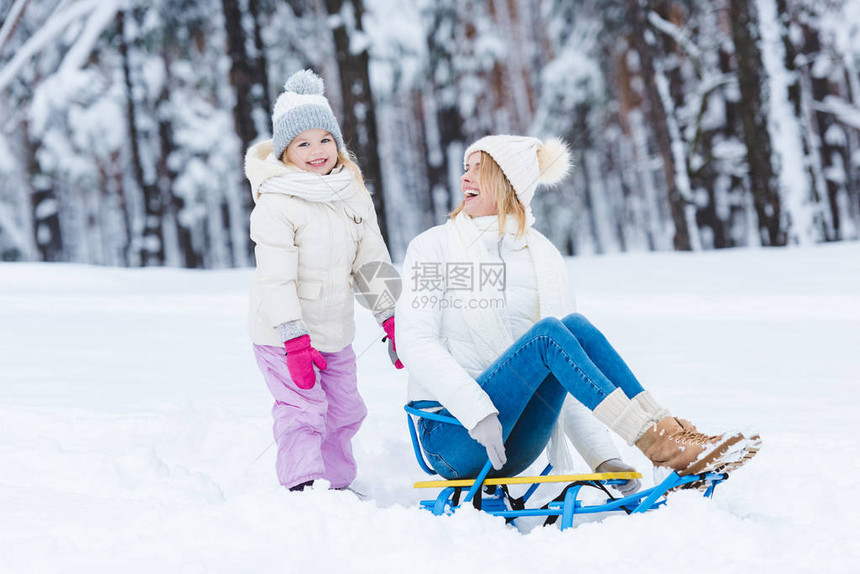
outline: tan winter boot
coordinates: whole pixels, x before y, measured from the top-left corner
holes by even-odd
[[[748,455],[748,443],[740,433],[735,433],[709,436],[699,432],[688,420],[665,417],[652,426],[636,441],[636,445],[655,466],[669,467],[681,476],[716,471],[732,463],[732,470],[747,461],[755,452]]]
[[[713,468],[710,472],[717,472],[728,473],[743,465],[756,455],[760,448],[762,441],[760,435],[757,434],[750,437],[745,437],[741,434],[742,441],[737,442],[730,448],[729,452],[720,459],[720,464]],[[681,418],[675,417],[677,421],[684,430],[698,432],[696,427],[688,420]],[[712,435],[710,438],[720,438]]]

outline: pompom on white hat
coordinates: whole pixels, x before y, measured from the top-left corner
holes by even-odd
[[[272,118],[273,124],[273,153],[278,159],[296,136],[309,129],[322,129],[332,134],[340,151],[346,150],[341,131],[327,99],[324,95],[324,81],[310,69],[295,72],[287,81],[284,86],[285,91],[279,96],[275,104]]]
[[[567,144],[559,138],[552,137],[544,141],[532,137],[508,135],[491,135],[480,139],[467,148],[464,155],[464,165],[475,151],[487,152],[499,166],[512,185],[520,201],[527,206],[532,199],[538,184],[555,185],[564,179],[572,169],[571,156]]]

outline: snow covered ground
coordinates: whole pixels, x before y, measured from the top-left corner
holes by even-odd
[[[765,437],[762,453],[706,500],[693,493],[679,492],[662,511],[634,517],[616,516],[561,532],[553,526],[523,533],[475,510],[440,519],[417,509],[412,482],[425,478],[413,460],[403,413],[405,374],[392,369],[375,323],[363,309],[357,311],[360,384],[370,413],[354,444],[360,468],[355,487],[368,495],[368,500],[318,487],[306,493],[288,493],[276,484],[269,417],[270,399],[253,361],[243,326],[251,271],[200,272],[162,269],[130,270],[51,264],[0,264],[0,571],[12,573],[103,572],[260,573],[489,571],[494,572],[753,572],[860,572],[857,483],[860,472],[860,243],[792,250],[736,250],[697,254],[649,254],[570,259],[569,267],[580,310],[606,331],[648,388],[669,407],[707,432],[752,427]],[[622,444],[626,459],[646,471],[645,458]]]

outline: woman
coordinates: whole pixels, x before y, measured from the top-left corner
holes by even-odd
[[[410,243],[403,267],[405,276],[411,275],[396,306],[398,355],[409,371],[409,399],[415,405],[455,416],[463,427],[421,419],[418,436],[429,462],[443,478],[475,477],[489,456],[497,475],[516,475],[531,465],[553,436],[564,430],[594,471],[628,470],[594,417],[631,445],[635,444],[655,466],[667,467],[683,475],[738,468],[759,450],[760,437],[745,438],[739,433],[710,436],[699,433],[690,422],[670,416],[643,387],[603,335],[581,315],[572,312],[563,257],[533,226],[529,204],[539,183],[552,184],[562,180],[569,170],[569,153],[562,141],[502,135],[485,137],[466,149],[461,187],[465,199],[446,224],[424,232]],[[551,461],[565,451],[551,448]]]

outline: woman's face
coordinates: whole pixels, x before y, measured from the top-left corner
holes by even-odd
[[[288,162],[303,170],[325,175],[330,173],[337,163],[337,145],[332,135],[327,131],[320,129],[310,129],[300,133],[292,140],[286,150],[286,158]]]
[[[480,150],[471,154],[467,160],[465,173],[461,176],[461,188],[464,195],[464,204],[463,211],[468,215],[472,217],[478,217],[492,215],[497,215],[498,211],[496,202],[489,190],[485,192],[480,189],[479,178],[479,171],[481,156]]]

